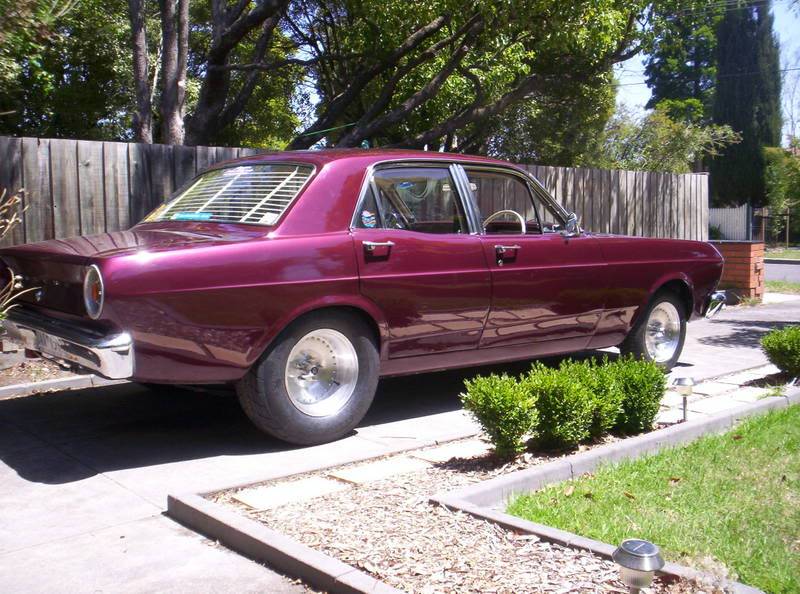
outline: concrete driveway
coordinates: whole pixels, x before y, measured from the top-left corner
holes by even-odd
[[[326,446],[293,449],[254,431],[231,397],[176,390],[164,397],[130,384],[0,401],[0,592],[298,592],[304,589],[286,578],[215,545],[162,516],[167,494],[249,482],[387,453],[472,433],[476,426],[462,413],[458,397],[464,377],[491,371],[522,372],[529,364],[523,363],[490,368],[431,374],[382,381],[372,410],[354,435]],[[717,319],[692,323],[681,363],[673,373],[705,379],[766,363],[757,341],[769,328],[800,322],[800,300],[773,305],[725,310]]]

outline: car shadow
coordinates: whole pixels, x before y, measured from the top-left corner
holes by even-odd
[[[766,333],[774,329],[780,329],[792,325],[796,325],[796,322],[733,320],[716,319],[711,322],[715,325],[725,325],[736,326],[730,333],[715,333],[714,335],[698,338],[697,342],[704,345],[722,347],[744,347],[759,348],[761,340]]]
[[[97,388],[35,395],[0,401],[0,460],[26,481],[48,484],[64,484],[107,472],[222,456],[233,457],[287,451],[297,448],[260,433],[244,415],[232,391],[203,392],[177,388],[153,391],[134,383]],[[380,382],[373,405],[359,427],[377,425],[458,410],[464,380],[478,374],[501,373],[516,375],[529,370],[531,362],[515,362],[504,364],[384,379]],[[560,358],[543,359],[546,364],[557,364]],[[598,353],[586,353],[577,357],[591,357]]]

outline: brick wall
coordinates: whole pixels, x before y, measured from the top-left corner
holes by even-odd
[[[720,288],[728,290],[742,298],[749,298],[762,299],[764,292],[764,243],[752,242],[722,241],[711,242],[721,253],[725,261],[723,271]]]

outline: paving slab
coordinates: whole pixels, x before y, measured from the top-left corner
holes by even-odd
[[[469,459],[487,454],[492,450],[491,444],[485,441],[478,439],[471,439],[464,441],[460,441],[412,453],[411,456],[433,463],[443,463],[455,458]]]
[[[677,423],[683,420],[683,413],[682,409],[675,408],[671,408],[664,411],[660,411],[656,416],[655,422],[658,423],[672,424]],[[709,415],[704,413],[692,410],[687,410],[687,420],[690,421],[705,418]]]
[[[742,403],[734,398],[730,395],[721,395],[699,400],[689,405],[689,409],[693,412],[711,415],[719,413],[739,407]]]
[[[721,377],[717,379],[717,383],[725,383],[739,386],[744,384],[762,379],[767,376],[779,372],[778,368],[772,365],[763,366],[750,370]]]
[[[668,390],[664,395],[661,401],[661,406],[669,408],[677,407],[682,408],[683,404],[683,396],[674,390]],[[687,397],[687,402],[692,402],[703,397],[701,394],[693,394]]]
[[[736,385],[729,383],[717,381],[711,381],[707,382],[704,382],[694,386],[693,391],[694,393],[705,396],[714,396],[730,392],[736,389]]]
[[[240,491],[233,495],[234,499],[256,510],[266,510],[290,503],[300,502],[349,489],[350,485],[337,480],[316,476],[272,485],[265,485]]]
[[[393,458],[345,468],[333,471],[328,475],[339,480],[355,484],[363,484],[382,480],[390,477],[419,471],[430,468],[431,464],[427,461],[410,456],[395,456]]]
[[[771,394],[771,390],[764,388],[745,386],[737,389],[730,393],[730,398],[739,402],[756,402]]]

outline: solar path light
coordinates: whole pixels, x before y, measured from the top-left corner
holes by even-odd
[[[638,594],[641,589],[649,587],[652,582],[655,572],[661,569],[664,565],[664,561],[660,554],[659,547],[649,541],[638,539],[627,539],[612,553],[612,560],[620,566],[621,580],[628,587],[631,594]]]
[[[673,386],[675,386],[678,392],[682,397],[683,421],[687,421],[687,415],[688,397],[692,395],[693,392],[694,382],[691,377],[678,377],[673,382]]]

